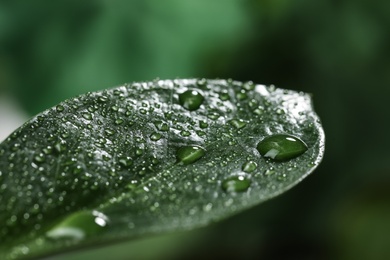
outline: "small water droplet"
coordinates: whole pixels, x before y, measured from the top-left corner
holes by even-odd
[[[181,148],[177,150],[176,157],[177,155],[177,161],[187,165],[195,162],[205,155],[205,150],[202,148],[198,146],[184,146],[186,147],[181,147]]]
[[[150,140],[155,141],[157,141],[161,139],[162,135],[159,133],[155,133],[157,132],[153,133],[150,135]]]
[[[59,142],[55,143],[54,148],[57,153],[61,153],[65,151],[66,149],[66,142],[64,141]]]
[[[277,134],[264,139],[257,145],[257,149],[263,157],[267,157],[272,159],[276,161],[285,161],[296,157],[304,153],[308,148],[304,142],[298,138],[291,135],[281,134]]]
[[[179,103],[186,109],[190,111],[192,111],[196,110],[200,107],[204,100],[204,97],[198,92],[194,90],[188,90],[180,94],[179,95]]]
[[[242,166],[242,170],[245,172],[249,173],[254,171],[255,169],[256,171],[257,166],[256,162],[250,161],[245,162]]]
[[[38,163],[43,163],[45,161],[45,157],[43,153],[41,153],[39,154],[34,157],[34,161]]]
[[[223,92],[219,94],[219,97],[221,101],[226,101],[230,99],[230,97],[228,93],[229,92]]]
[[[240,119],[233,119],[229,121],[229,124],[236,128],[236,129],[240,129],[246,126],[246,122]]]
[[[115,131],[111,129],[105,129],[105,131],[104,131],[107,136],[111,136],[114,135]]]
[[[83,118],[87,120],[92,120],[92,114],[87,112],[84,112],[82,115]]]
[[[64,106],[60,105],[57,105],[56,107],[56,111],[59,112],[65,111],[64,110]]]
[[[207,115],[209,119],[210,118],[212,120],[216,120],[221,116],[219,114],[211,112],[211,113]]]
[[[130,157],[120,157],[118,161],[120,165],[125,166],[123,167],[128,167],[132,165],[132,158]]]
[[[224,191],[229,192],[242,192],[247,191],[251,184],[251,181],[243,176],[232,176],[222,181],[222,182],[221,186]]]
[[[184,130],[180,132],[180,135],[186,137],[191,135],[192,134],[188,131]]]
[[[165,122],[159,121],[157,121],[154,123],[157,129],[161,131],[164,131],[165,132],[169,130],[169,125]]]
[[[51,146],[46,146],[46,147],[42,149],[43,153],[49,155],[47,154],[51,154],[53,150],[53,147]]]
[[[118,118],[115,120],[115,124],[117,125],[121,125],[124,121],[122,118]]]
[[[247,91],[254,90],[255,86],[255,84],[251,81],[247,81],[249,82],[244,83],[242,87],[244,89],[249,90]]]
[[[144,151],[145,150],[140,148],[136,150],[136,154],[137,156],[141,156],[143,153]]]
[[[248,98],[247,94],[245,90],[241,90],[236,96],[238,100],[244,100]]]
[[[98,99],[99,101],[103,103],[107,101],[108,99],[108,97],[106,96],[100,96]]]
[[[143,108],[139,109],[139,111],[140,113],[145,115],[146,113],[147,115],[147,110]]]
[[[207,128],[209,126],[207,122],[201,121],[199,121],[199,127],[203,129]]]
[[[264,112],[264,107],[260,106],[258,107],[252,112],[258,115],[262,115]]]

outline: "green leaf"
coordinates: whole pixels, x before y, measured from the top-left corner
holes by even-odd
[[[32,257],[46,255],[92,245],[134,238],[147,234],[196,228],[232,215],[282,193],[298,183],[318,166],[324,153],[324,134],[317,116],[313,111],[309,94],[228,80],[189,80],[169,80],[128,84],[117,88],[87,94],[68,100],[36,116],[8,137],[0,146],[0,249],[3,258]],[[280,147],[281,157],[277,156]]]

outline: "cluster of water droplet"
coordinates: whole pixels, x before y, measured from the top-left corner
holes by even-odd
[[[315,125],[306,121],[310,105],[303,94],[252,84],[221,80],[169,80],[156,82],[136,83],[109,90],[88,94],[68,100],[38,116],[11,135],[0,147],[0,224],[0,237],[2,241],[29,232],[31,237],[44,231],[47,240],[64,239],[76,241],[104,231],[111,223],[113,229],[126,235],[129,231],[123,230],[123,223],[132,230],[140,223],[150,223],[149,231],[156,227],[191,226],[195,215],[200,224],[208,222],[207,212],[214,211],[217,218],[238,205],[252,203],[248,198],[253,189],[257,197],[265,198],[269,191],[280,188],[273,180],[283,181],[287,179],[298,179],[297,175],[288,176],[288,168],[292,173],[300,161],[290,160],[302,154],[309,148],[302,140],[306,132],[316,131]],[[41,231],[43,225],[57,219],[59,215],[68,216],[49,230]]]

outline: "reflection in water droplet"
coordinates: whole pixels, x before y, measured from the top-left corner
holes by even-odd
[[[243,164],[242,169],[245,172],[250,173],[248,172],[253,172],[257,167],[257,166],[256,162],[251,161],[247,161],[247,162]]]
[[[233,176],[224,180],[221,185],[222,189],[227,192],[242,192],[247,191],[251,184],[251,181],[243,176]]]
[[[46,236],[52,239],[75,240],[81,240],[87,237],[95,236],[102,232],[107,225],[109,221],[107,216],[100,212],[96,211],[82,211],[74,213],[66,218],[62,222],[55,226],[46,233]]]
[[[242,121],[244,120],[238,119],[233,119],[229,121],[229,124],[236,128],[236,129],[240,129],[246,126],[246,122]]]
[[[202,148],[198,146],[187,146],[179,148],[176,154],[178,162],[180,162],[184,164],[189,164],[193,163],[198,160],[205,155],[205,150]]]
[[[188,90],[180,94],[179,95],[179,103],[186,109],[190,111],[196,110],[200,107],[204,100],[204,97],[198,92],[194,90]]]
[[[257,145],[257,149],[263,157],[267,157],[272,159],[276,161],[285,161],[296,157],[304,153],[308,148],[304,142],[298,138],[290,135],[282,134],[277,134],[264,139]]]

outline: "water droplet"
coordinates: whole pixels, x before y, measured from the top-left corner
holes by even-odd
[[[264,107],[260,106],[254,110],[253,113],[257,114],[258,115],[262,115],[264,112]]]
[[[190,136],[192,134],[188,131],[184,130],[180,132],[180,135],[186,137],[186,136]]]
[[[179,103],[186,109],[190,111],[192,111],[196,110],[200,107],[204,100],[204,97],[198,92],[194,90],[188,90],[180,94],[179,95]]]
[[[228,93],[227,92],[223,92],[219,94],[219,97],[221,101],[226,101],[230,99],[230,97]]]
[[[101,96],[97,99],[101,102],[102,102],[102,103],[107,101],[108,99],[108,97],[106,96]]]
[[[123,167],[128,167],[132,165],[132,158],[130,157],[120,157],[118,161],[120,165],[125,166]]]
[[[245,90],[241,90],[236,96],[238,100],[244,100],[248,98],[246,97],[248,97],[246,92]]]
[[[118,118],[115,120],[115,124],[117,125],[121,125],[124,121],[122,118]]]
[[[46,147],[42,149],[43,153],[49,155],[47,154],[51,154],[53,150],[53,147],[51,146],[46,146]]]
[[[155,141],[157,141],[161,139],[162,135],[159,133],[152,133],[150,136],[150,140]]]
[[[92,114],[87,112],[84,112],[82,115],[83,118],[87,120],[92,120]]]
[[[227,192],[243,192],[247,190],[250,186],[251,185],[251,181],[243,176],[233,176],[224,180],[221,185],[222,189]]]
[[[242,87],[243,89],[250,90],[254,90],[255,86],[255,84],[251,81],[244,83]]]
[[[34,161],[38,163],[43,163],[45,161],[45,157],[43,153],[41,153],[39,154],[34,157]]]
[[[246,122],[242,121],[244,120],[238,119],[233,119],[229,121],[229,124],[236,128],[236,129],[240,129],[246,126]]]
[[[108,224],[109,221],[107,216],[100,212],[96,211],[88,212],[90,211],[82,211],[74,213],[69,216],[64,220],[55,226],[46,233],[46,237],[53,239],[76,240],[81,240],[87,237],[91,237],[101,233]]]
[[[178,148],[177,154],[176,154],[178,162],[182,162],[184,164],[190,164],[195,162],[205,155],[205,150],[202,148],[198,146],[186,146],[179,149]]]
[[[207,122],[201,121],[199,121],[199,127],[203,129],[207,128],[209,126]]]
[[[106,135],[110,136],[114,135],[115,131],[111,129],[105,129],[105,131],[104,131]]]
[[[56,111],[59,112],[65,111],[64,110],[64,106],[60,105],[57,105],[56,107]]]
[[[306,144],[298,138],[290,135],[282,134],[278,134],[271,136],[264,139],[257,145],[257,149],[263,157],[267,157],[272,159],[276,161],[283,161],[291,159],[296,157],[304,153],[308,149]]]
[[[66,142],[64,141],[60,141],[62,142],[57,142],[54,146],[54,148],[57,153],[61,153],[65,151],[66,149]]]
[[[164,131],[165,132],[169,130],[169,125],[167,123],[160,121],[158,121],[154,123],[157,129],[161,131]]]
[[[249,173],[254,171],[257,167],[257,166],[256,162],[251,161],[247,161],[247,162],[243,164],[242,169],[245,172]]]

